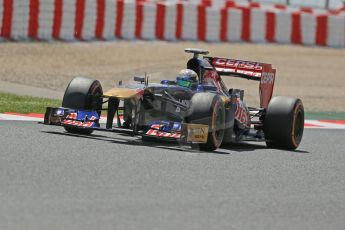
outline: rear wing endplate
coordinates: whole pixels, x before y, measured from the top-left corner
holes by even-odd
[[[259,91],[260,97],[260,108],[267,108],[270,101],[272,97],[276,70],[272,68],[272,65],[270,64],[232,59],[213,57],[204,57],[215,69],[220,76],[226,76],[237,77],[246,79],[251,80],[260,81]]]

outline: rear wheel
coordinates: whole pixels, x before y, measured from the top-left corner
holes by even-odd
[[[283,97],[274,97],[270,102],[266,114],[264,121],[264,130],[266,141],[267,146],[269,147],[293,150],[297,148],[301,142],[303,134],[304,128],[304,108],[301,100],[296,98],[290,97]]]
[[[223,140],[224,135],[225,123],[225,113],[224,104],[219,95],[211,93],[198,93],[193,96],[191,102],[191,106],[187,114],[186,121],[188,123],[209,125],[209,130],[207,143],[200,144],[194,145],[193,143],[192,147],[199,147],[200,150],[208,151],[212,151],[218,148],[221,144]]]
[[[96,110],[100,115],[102,107],[102,103],[100,98],[103,94],[103,90],[99,81],[87,78],[81,77],[76,77],[71,81],[67,87],[63,98],[62,107],[74,109],[89,110]],[[67,132],[79,134],[91,134],[93,130],[89,130],[72,127],[64,127]]]

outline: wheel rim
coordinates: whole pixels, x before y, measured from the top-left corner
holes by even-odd
[[[218,107],[215,111],[213,124],[214,124],[213,128],[214,128],[213,132],[214,144],[216,147],[219,147],[222,141],[222,140],[224,133],[224,126],[223,128],[224,122],[224,115],[221,107],[219,105],[215,107]]]
[[[219,140],[221,137],[223,133],[222,125],[223,121],[223,115],[221,111],[221,108],[219,108],[216,115],[216,124],[215,129],[216,127],[215,135],[217,140]]]
[[[103,93],[103,91],[100,85],[98,84],[100,83],[96,84],[94,83],[92,86],[92,87],[89,92],[89,94],[93,96],[94,97],[101,97]],[[89,104],[88,107],[91,107],[87,109],[95,109],[99,114],[99,115],[101,114],[102,104],[98,104],[96,108],[92,108],[93,106],[92,101],[93,103],[92,99],[86,104]]]
[[[295,119],[294,130],[294,139],[296,144],[299,144],[301,140],[303,134],[304,124],[303,114],[301,109],[299,108],[296,115]]]

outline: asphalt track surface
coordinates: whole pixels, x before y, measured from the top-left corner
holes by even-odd
[[[33,122],[9,121],[0,121],[0,229],[50,229],[186,229],[314,229],[345,229],[345,130],[333,130],[307,129],[301,146],[297,152],[268,149],[261,144],[242,144],[224,148],[214,153],[192,151],[186,147],[156,143],[142,143],[140,139],[112,133],[104,133],[98,132],[89,137],[66,134],[61,127],[43,126]]]

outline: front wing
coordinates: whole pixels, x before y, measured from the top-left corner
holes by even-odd
[[[208,125],[163,121],[158,121],[142,129],[132,129],[120,127],[106,128],[101,127],[99,114],[95,111],[90,111],[71,109],[60,107],[56,108],[52,107],[47,107],[44,119],[44,124],[82,129],[102,131],[122,133],[126,133],[130,135],[137,135],[151,137],[164,140],[171,140],[189,143],[206,143],[207,141],[209,128]],[[167,124],[173,124],[170,126]]]

